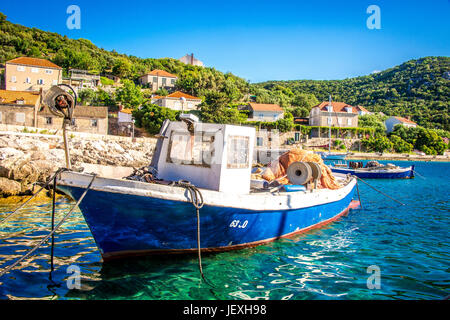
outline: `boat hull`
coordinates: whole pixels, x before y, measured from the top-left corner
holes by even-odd
[[[131,194],[115,193],[98,190],[89,190],[79,207],[85,218],[104,260],[134,256],[154,254],[186,253],[197,252],[197,218],[195,209],[190,202],[168,200]],[[354,185],[347,194],[339,200],[313,206],[287,210],[253,210],[212,205],[205,205],[200,211],[201,248],[203,252],[225,251],[254,246],[297,234],[333,221],[347,213],[349,209],[357,207],[360,203],[352,202],[355,189]],[[81,187],[61,185],[57,188],[75,199],[79,199],[85,189]]]
[[[414,166],[408,168],[404,168],[404,170],[392,171],[386,170],[382,170],[376,171],[378,170],[368,171],[358,170],[347,168],[341,168],[331,167],[332,172],[337,173],[345,174],[349,174],[365,179],[405,179],[414,178]]]

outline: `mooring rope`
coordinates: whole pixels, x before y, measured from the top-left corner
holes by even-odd
[[[184,188],[189,192],[190,196],[190,201],[196,209],[197,221],[197,243],[198,263],[199,271],[203,280],[207,283],[212,286],[212,285],[206,278],[203,272],[202,263],[201,253],[200,234],[200,209],[204,206],[204,202],[202,194],[199,189],[188,181],[180,180],[175,184]]]
[[[18,213],[20,209],[21,209],[28,203],[33,199],[43,190],[48,187],[48,186],[52,180],[56,178],[58,174],[64,171],[66,171],[69,169],[65,168],[60,168],[50,177],[42,187],[27,200],[23,203],[11,213],[4,218],[0,221],[0,225],[1,225],[17,213]]]
[[[364,183],[376,191],[392,200],[402,205],[406,205],[405,204],[395,199],[384,193],[376,188],[372,186],[368,183],[362,179],[356,176],[353,176]]]
[[[361,201],[359,189],[358,180],[356,180],[356,186],[358,198],[359,204],[361,209],[363,209],[362,203]]]
[[[84,198],[88,191],[91,187],[97,175],[95,174],[94,173],[92,179],[86,189],[76,203],[71,209],[61,220],[51,232],[46,236],[35,246],[18,260],[0,272],[0,277],[4,275],[9,272],[21,262],[32,254],[48,240],[65,221],[69,216],[81,202]]]

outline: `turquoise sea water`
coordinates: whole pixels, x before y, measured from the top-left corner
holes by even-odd
[[[416,162],[416,169],[425,179],[420,177],[410,180],[367,180],[372,185],[407,205],[402,207],[360,183],[360,189],[363,209],[354,211],[334,223],[288,240],[282,240],[255,248],[203,256],[203,271],[213,287],[200,281],[196,257],[144,258],[102,263],[94,241],[79,211],[75,212],[58,232],[55,241],[55,271],[51,274],[56,286],[50,286],[49,271],[50,246],[45,245],[34,255],[10,273],[0,278],[0,299],[226,299],[442,299],[450,294],[450,208],[449,181],[450,163]],[[10,265],[49,232],[51,203],[29,207],[8,223],[0,227],[0,270]],[[81,290],[68,290],[67,281],[72,274],[66,272],[70,265],[79,267],[81,274]],[[369,266],[380,269],[380,289],[368,289],[367,282],[372,273],[366,273]],[[73,204],[70,200],[60,200],[57,206],[58,213],[57,222]],[[14,208],[3,206],[0,210],[0,217]],[[399,165],[410,166],[409,162],[393,162]]]

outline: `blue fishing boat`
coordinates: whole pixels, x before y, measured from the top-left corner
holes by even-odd
[[[320,152],[321,158],[324,160],[345,160],[348,154],[349,153],[338,153],[324,152]]]
[[[414,170],[415,166],[413,165],[409,167],[400,167],[393,165],[389,164],[385,165],[381,165],[377,163],[377,161],[375,165],[370,165],[373,161],[368,163],[367,167],[363,167],[361,162],[350,162],[348,165],[344,164],[334,164],[329,167],[334,173],[347,174],[353,175],[365,179],[405,179],[414,178]]]
[[[359,205],[353,198],[356,186],[356,178],[339,175],[336,179],[342,187],[336,190],[315,188],[317,176],[309,169],[303,172],[298,168],[291,173],[303,178],[309,188],[272,188],[265,183],[254,183],[251,179],[252,157],[256,130],[249,127],[199,123],[194,117],[182,115],[182,121],[175,122],[167,121],[162,126],[152,161],[144,177],[127,179],[107,177],[94,177],[90,174],[71,171],[62,172],[58,177],[57,188],[77,201],[89,189],[79,207],[89,227],[104,260],[141,255],[183,253],[224,251],[254,246],[297,234],[333,221]]]

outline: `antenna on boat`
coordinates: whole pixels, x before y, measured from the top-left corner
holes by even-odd
[[[42,101],[44,105],[45,105],[49,108],[50,112],[59,117],[63,117],[63,124],[62,124],[64,144],[66,165],[67,169],[71,169],[69,149],[67,135],[67,125],[71,124],[73,117],[73,113],[76,105],[77,97],[75,90],[71,86],[64,84],[60,84],[51,87],[45,94]]]
[[[329,104],[328,106],[329,116],[328,120],[329,124],[329,153],[331,153],[331,127],[332,119],[331,114],[332,106],[332,102],[331,93],[329,96]]]

